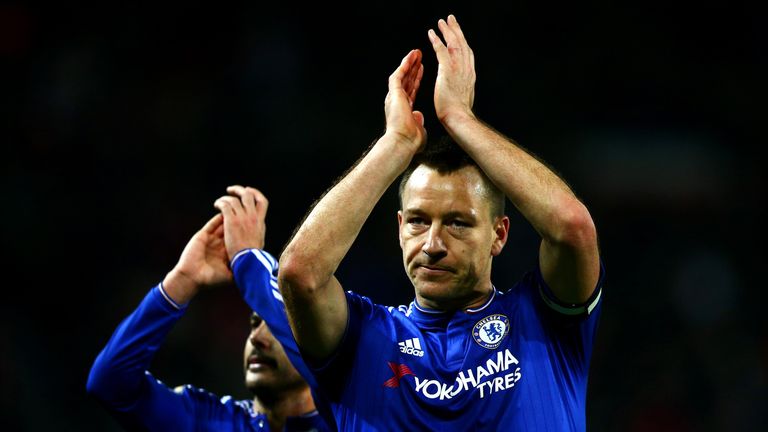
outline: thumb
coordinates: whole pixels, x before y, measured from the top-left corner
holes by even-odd
[[[421,112],[417,110],[412,112],[413,115],[415,120],[423,127],[424,127],[424,123],[425,121],[423,113],[421,113]]]

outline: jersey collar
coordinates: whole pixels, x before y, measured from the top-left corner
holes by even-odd
[[[492,285],[493,290],[486,300],[482,305],[475,308],[470,308],[465,310],[453,311],[445,311],[427,308],[419,305],[415,298],[409,305],[407,314],[413,320],[425,325],[441,327],[457,315],[472,315],[480,312],[486,309],[494,300],[497,294],[497,289]]]

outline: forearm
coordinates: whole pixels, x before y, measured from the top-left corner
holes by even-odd
[[[522,148],[470,114],[448,116],[444,120],[444,125],[452,137],[478,164],[489,177],[545,240],[556,242],[562,241],[567,238],[572,227],[591,221],[585,206],[578,200],[568,185],[549,168]]]
[[[250,308],[260,316],[267,324],[273,336],[279,341],[290,361],[311,387],[316,388],[316,382],[306,365],[299,351],[287,318],[282,297],[277,287],[277,281],[275,277],[277,270],[277,261],[266,251],[255,249],[243,251],[234,258],[231,265],[237,286],[243,298]]]
[[[300,285],[324,286],[329,280],[348,251],[374,207],[386,190],[407,166],[413,156],[412,152],[398,142],[397,136],[383,135],[367,154],[346,176],[323,196],[308,215],[280,257],[281,278],[289,274],[299,277],[305,282]]]
[[[544,278],[557,298],[568,303],[579,304],[587,300],[593,292],[599,275],[599,263],[596,228],[587,208],[576,197],[567,184],[545,165],[517,145],[472,116],[463,116],[444,123],[456,142],[469,154],[531,224],[542,238],[539,256],[539,264]]]
[[[153,288],[147,295],[137,309],[120,324],[94,363],[90,372],[87,385],[88,391],[113,408],[130,405],[139,397],[144,375],[155,353],[173,326],[183,314],[183,310],[178,310],[161,295],[158,288]]]
[[[475,80],[474,57],[455,18],[451,15],[448,20],[438,22],[445,44],[431,30],[429,36],[440,65],[434,93],[436,115],[448,132],[529,222],[542,238],[539,256],[539,265],[544,279],[559,300],[569,303],[581,303],[587,300],[593,292],[599,275],[599,260],[596,229],[588,210],[576,197],[566,183],[544,164],[510,140],[477,119],[471,110],[473,105]]]
[[[345,295],[342,287],[333,275],[344,256],[348,251],[373,208],[388,187],[407,166],[412,156],[393,136],[385,134],[355,167],[316,204],[280,257],[279,285],[285,304],[293,334],[304,355],[313,361],[323,361],[336,349],[346,329],[348,313]]]

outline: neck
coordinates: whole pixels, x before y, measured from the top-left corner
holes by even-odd
[[[465,295],[453,297],[434,296],[426,295],[422,292],[416,291],[416,301],[418,306],[429,309],[443,311],[451,311],[473,309],[482,306],[492,294],[494,289],[489,279],[487,283],[477,287]]]
[[[297,390],[282,392],[279,397],[272,398],[254,397],[253,404],[254,411],[265,413],[271,430],[279,431],[284,429],[287,417],[296,417],[314,411],[316,408],[312,398],[311,393],[308,386]]]

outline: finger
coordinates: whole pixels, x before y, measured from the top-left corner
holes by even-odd
[[[231,195],[238,198],[245,212],[252,212],[256,210],[256,206],[257,196],[252,192],[256,189],[253,188],[240,186],[241,185],[235,185],[227,187],[227,192]]]
[[[456,48],[460,46],[458,39],[452,28],[448,25],[446,21],[441,18],[438,22],[438,26],[445,41],[448,48]]]
[[[423,76],[424,67],[421,64],[418,70],[416,78],[415,78],[413,87],[409,95],[408,94],[411,107],[412,108],[415,101],[416,95],[420,86],[421,80]]]
[[[418,65],[418,67],[413,67],[407,78],[404,81],[403,89],[409,99],[409,102],[412,106],[415,99],[415,94],[418,89],[420,84],[419,77],[419,72],[423,65]]]
[[[242,199],[247,202],[246,207],[246,211],[254,213],[257,217],[264,218],[266,214],[267,210],[269,204],[267,199],[262,192],[255,188],[250,187],[246,187],[245,189],[247,196]]]
[[[244,190],[244,194],[240,197],[246,211],[247,212],[255,212],[257,209],[257,203],[258,199],[255,193],[253,192],[255,189],[247,187]]]
[[[213,229],[213,233],[212,231],[211,234],[214,238],[218,238],[223,237],[224,229],[224,225],[225,224],[221,223]],[[220,212],[218,215],[221,216],[221,220],[223,221],[223,217]]]
[[[233,185],[226,188],[227,192],[231,195],[238,198],[241,202],[242,207],[247,211],[255,209],[255,205],[254,198],[252,194],[248,192],[248,188],[244,187],[240,185]]]
[[[406,75],[412,60],[413,50],[405,56],[396,70],[390,75],[389,80],[389,90],[398,89],[403,88],[403,80]]]
[[[424,121],[425,121],[423,113],[422,113],[419,111],[413,111],[412,113],[414,117],[423,128],[424,126]]]
[[[231,195],[240,196],[245,192],[245,187],[244,187],[240,185],[231,185],[226,188],[227,193]]]
[[[223,215],[220,213],[218,213],[210,219],[203,227],[203,231],[210,234],[215,232],[219,228],[223,226]]]
[[[450,14],[448,17],[447,23],[457,37],[462,43],[466,44],[466,39],[457,20],[453,14]]]
[[[239,196],[245,193],[247,188],[241,185],[231,185],[226,188],[227,192],[231,195],[235,195]]]
[[[428,30],[428,37],[437,56],[439,63],[441,61],[447,51],[447,47],[443,43],[443,42],[433,29]]]
[[[234,212],[229,203],[225,201],[221,198],[218,198],[214,203],[214,207],[221,212],[222,215],[226,218],[230,216],[230,215],[234,215]]]
[[[246,190],[253,196],[255,205],[255,209],[261,214],[266,214],[269,204],[269,202],[265,195],[259,190],[255,188],[247,187]]]
[[[412,69],[418,67],[421,63],[422,57],[422,53],[420,49],[414,49],[412,51],[410,65],[409,67]]]
[[[243,204],[240,198],[235,196],[224,196],[226,197],[221,197],[227,200],[235,211],[236,214],[240,214],[244,212],[244,209]]]
[[[414,70],[417,69],[413,64],[413,57],[410,53],[407,65],[402,78],[404,91],[408,92],[410,85],[414,77]]]
[[[242,207],[240,203],[239,199],[231,196],[223,196],[216,200],[213,206],[218,209],[223,213],[225,217],[232,217],[237,216],[238,212],[242,212]]]
[[[406,78],[406,82],[412,82],[418,78],[419,74],[419,69],[423,66],[421,62],[422,58],[422,54],[420,50],[416,49],[413,58],[409,67],[408,74]]]

